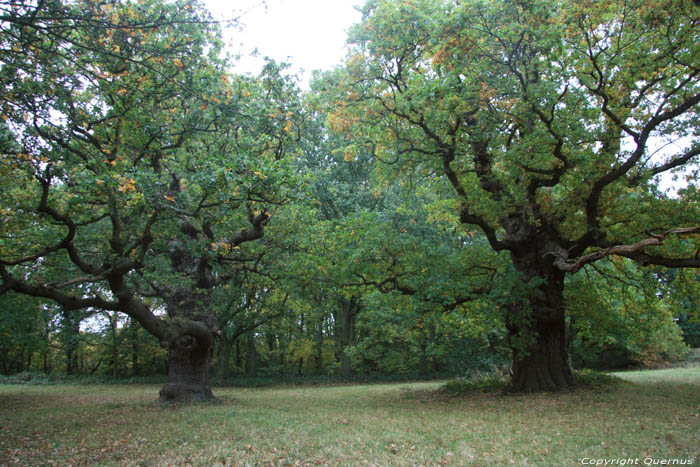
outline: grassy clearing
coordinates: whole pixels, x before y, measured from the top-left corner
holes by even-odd
[[[478,392],[453,398],[438,390],[442,382],[322,387],[243,389],[220,388],[214,391],[223,401],[218,405],[163,407],[155,403],[158,386],[18,386],[0,386],[0,465],[289,465],[531,465],[581,465],[582,458],[614,459],[623,457],[644,458],[692,460],[696,466],[700,461],[700,368],[678,369],[617,374],[630,382],[605,390],[507,397],[497,393]]]

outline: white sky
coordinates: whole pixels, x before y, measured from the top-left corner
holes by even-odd
[[[243,26],[242,30],[226,29],[225,34],[232,51],[240,55],[241,59],[235,71],[257,73],[264,62],[261,58],[267,56],[279,62],[284,61],[292,64],[292,72],[300,74],[302,86],[306,87],[312,71],[317,69],[326,70],[340,63],[346,54],[345,44],[347,32],[351,25],[359,21],[361,16],[354,6],[363,4],[365,0],[264,0],[203,0],[216,19],[228,19],[241,16],[240,22]],[[257,48],[260,56],[257,60],[248,56]]]

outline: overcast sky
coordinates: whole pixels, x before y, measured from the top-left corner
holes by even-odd
[[[360,20],[360,14],[354,7],[363,4],[363,0],[262,0],[204,0],[205,4],[217,19],[239,17],[244,29],[240,31],[229,29],[225,33],[235,52],[242,56],[238,71],[256,73],[263,63],[263,59],[254,60],[247,57],[256,47],[261,57],[267,56],[279,61],[286,61],[293,64],[295,73],[304,70],[303,81],[307,82],[314,69],[328,69],[340,63],[345,54],[345,43],[348,30],[352,24]]]

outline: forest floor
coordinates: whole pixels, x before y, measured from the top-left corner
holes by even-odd
[[[522,465],[700,465],[700,368],[694,367],[617,373],[625,382],[611,387],[554,394],[506,395],[496,392],[474,392],[454,397],[439,389],[444,382],[277,388],[215,388],[218,404],[162,406],[156,402],[159,387],[151,385],[50,385],[44,386],[0,385],[0,465],[315,465],[458,465],[491,466]]]

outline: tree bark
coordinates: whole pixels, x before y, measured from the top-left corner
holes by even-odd
[[[346,351],[346,347],[352,344],[355,317],[359,311],[359,303],[354,297],[349,299],[339,298],[337,310],[335,314],[336,352],[336,357],[340,362],[340,372],[342,377],[350,377],[352,373],[351,363],[350,358]]]
[[[248,336],[247,343],[246,370],[246,375],[250,377],[256,376],[257,370],[257,352],[254,334],[252,331]]]
[[[218,342],[218,360],[216,370],[216,374],[218,378],[225,378],[229,376],[230,372],[230,361],[232,348],[233,346],[231,341],[226,337],[226,333],[223,331]]]
[[[200,401],[212,399],[213,395],[210,386],[210,365],[214,340],[212,334],[209,339],[195,336],[191,334],[183,333],[170,341],[168,347],[168,382],[160,389],[160,402],[171,402]]]
[[[570,389],[573,385],[572,375],[568,362],[566,351],[566,342],[564,320],[564,314],[543,319],[536,316],[533,320],[534,342],[528,345],[524,352],[520,350],[514,350],[512,377],[510,389],[516,392],[564,391]],[[511,330],[511,336],[518,336],[517,331]]]
[[[553,268],[542,274],[529,267],[524,268],[522,262],[514,261],[516,268],[525,274],[526,282],[537,285],[530,290],[526,306],[514,304],[508,314],[507,325],[509,332],[509,340],[513,354],[512,378],[509,389],[514,392],[544,392],[569,390],[573,385],[573,379],[567,356],[567,350],[564,295],[564,273]]]
[[[112,375],[115,379],[118,377],[119,363],[119,342],[117,324],[118,326],[118,317],[116,312],[111,313],[106,313],[110,323],[111,342],[112,362]]]
[[[215,335],[218,330],[215,317],[211,312],[211,298],[208,290],[182,290],[171,298],[168,305],[169,324],[167,341],[161,343],[168,346],[168,382],[161,388],[160,395],[161,402],[178,401],[198,401],[213,399],[210,382],[211,361],[214,349]]]
[[[317,324],[316,335],[316,357],[315,361],[316,367],[316,371],[318,375],[322,375],[324,367],[323,362],[323,345],[324,341],[323,326],[323,322],[321,318]]]
[[[132,375],[137,377],[140,373],[139,362],[139,354],[138,331],[136,320],[130,319],[130,337],[132,341],[131,346]]]

